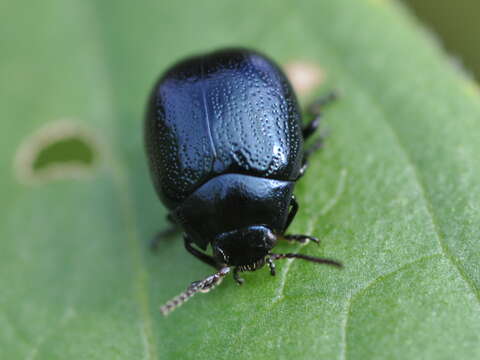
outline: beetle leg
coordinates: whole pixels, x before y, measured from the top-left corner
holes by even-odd
[[[299,180],[305,174],[307,167],[308,169],[308,164],[305,158],[304,158],[302,163],[302,167],[301,167],[298,175],[295,181]]]
[[[282,253],[284,254],[269,253],[271,259],[275,261],[276,260],[288,258],[297,258],[316,263],[323,264],[331,265],[336,267],[341,268],[343,267],[342,263],[332,259],[323,258],[315,257],[307,255],[295,253]]]
[[[171,214],[169,214],[165,217],[170,224],[168,228],[159,232],[154,236],[150,242],[150,249],[155,252],[158,248],[160,242],[164,239],[170,237],[176,233],[178,232],[178,228]]]
[[[322,148],[324,144],[324,141],[326,136],[325,135],[321,135],[318,139],[316,139],[314,143],[304,151],[304,154],[302,162],[302,166],[300,170],[298,175],[297,180],[302,177],[305,173],[305,172],[308,167],[308,158],[316,151]]]
[[[309,105],[307,108],[308,113],[309,113],[313,115],[317,115],[321,113],[322,109],[326,106],[327,106],[336,100],[337,100],[338,96],[338,95],[337,91],[333,90],[328,93],[327,94],[320,97],[319,97],[311,103]]]
[[[239,268],[237,267],[235,267],[233,273],[233,277],[237,284],[242,285],[245,281],[244,279],[239,276]]]
[[[324,145],[325,135],[321,135],[318,139],[316,139],[314,143],[304,151],[304,165],[306,164],[308,159],[313,153],[322,148],[323,148]]]
[[[319,126],[322,116],[321,112],[320,114],[318,114],[302,129],[302,133],[303,137],[305,140],[309,138],[317,129]]]
[[[219,269],[219,266],[217,262],[213,257],[202,252],[198,250],[192,246],[192,242],[190,238],[188,236],[184,235],[184,244],[187,251],[203,262],[215,268],[215,269]]]
[[[299,207],[298,203],[294,195],[292,195],[290,203],[291,208],[288,214],[286,224],[283,230],[285,232],[295,217]]]
[[[309,148],[304,151],[304,157],[303,155],[302,165],[300,169],[299,174],[296,180],[300,179],[305,173],[307,168],[308,168],[308,158],[316,151],[322,148],[324,144],[324,142],[325,136],[320,136],[319,138],[315,140],[315,141]]]
[[[275,267],[275,265],[271,257],[267,257],[266,260],[268,264],[270,270],[270,274],[273,276],[277,275],[276,274]]]
[[[319,239],[315,237],[306,235],[296,234],[286,234],[288,235],[283,235],[282,238],[288,241],[295,241],[297,242],[304,243],[309,240],[312,241],[316,242],[318,244],[320,243]],[[293,220],[299,208],[299,206],[294,195],[292,195],[291,202],[290,204],[292,207],[289,213],[284,231],[285,232]]]
[[[288,241],[295,241],[301,243],[305,243],[308,241],[312,241],[318,244],[320,243],[320,240],[318,238],[311,236],[299,234],[290,234],[286,235],[283,235],[283,239],[287,240]]]
[[[337,95],[335,92],[331,92],[328,94],[320,98],[315,101],[308,107],[307,112],[315,117],[302,129],[303,140],[306,140],[312,136],[318,128],[320,124],[322,117],[322,108],[337,99]],[[323,134],[307,149],[305,150],[301,168],[298,176],[297,180],[303,176],[308,166],[308,159],[311,155],[313,153],[323,147],[325,136],[327,135]]]
[[[320,97],[308,106],[307,112],[315,117],[303,128],[302,133],[304,139],[308,139],[318,128],[322,117],[322,109],[326,106],[337,99],[337,94],[333,91],[324,96]]]

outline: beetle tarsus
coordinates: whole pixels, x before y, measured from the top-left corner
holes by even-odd
[[[277,275],[276,274],[275,265],[272,259],[273,258],[267,257],[266,260],[268,264],[270,270],[270,274],[273,276]]]
[[[240,269],[237,267],[234,268],[233,277],[235,281],[236,281],[238,285],[244,285],[242,284],[246,281],[241,277],[240,277],[239,273]]]
[[[320,244],[320,240],[318,238],[311,236],[307,235],[295,234],[286,234],[288,235],[284,235],[283,238],[288,241],[295,241],[301,243],[305,243],[308,241],[312,241],[318,244]]]
[[[316,263],[329,265],[341,268],[343,267],[343,264],[340,262],[332,259],[315,257],[307,255],[295,253],[284,253],[282,254],[270,253],[270,258],[271,256],[272,260],[276,260],[288,258],[297,258],[305,260]]]

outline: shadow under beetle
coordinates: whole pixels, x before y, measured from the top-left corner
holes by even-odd
[[[310,240],[318,242],[315,237],[304,235],[286,235],[285,232],[295,216],[299,207],[293,193],[295,183],[305,172],[309,155],[321,145],[321,139],[305,151],[303,142],[312,135],[319,125],[320,109],[325,102],[331,100],[333,96],[314,103],[310,111],[315,118],[302,129],[301,115],[296,97],[287,78],[275,63],[257,52],[245,49],[226,49],[184,60],[171,67],[154,86],[148,105],[145,127],[146,150],[152,179],[160,199],[169,210],[168,220],[183,231],[185,247],[192,255],[215,268],[217,272],[201,281],[193,282],[184,292],[161,307],[162,314],[166,315],[198,292],[207,292],[216,286],[233,268],[233,277],[240,285],[243,281],[238,273],[244,271],[253,271],[268,263],[271,274],[275,275],[275,259],[294,258],[341,267],[338,261],[293,253],[280,254],[271,252],[279,239],[302,242]],[[213,251],[213,256],[205,253],[209,244]]]

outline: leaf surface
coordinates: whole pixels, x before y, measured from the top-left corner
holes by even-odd
[[[480,97],[477,85],[453,68],[447,56],[403,9],[391,1],[242,1],[108,2],[50,0],[30,4],[27,12],[21,3],[2,4],[4,38],[0,69],[2,79],[0,153],[2,211],[0,267],[0,357],[7,359],[144,359],[205,358],[452,359],[480,358]],[[245,275],[246,283],[241,289],[229,278],[216,291],[198,296],[165,319],[158,312],[159,305],[212,271],[185,252],[179,236],[161,244],[158,254],[148,252],[148,241],[155,232],[166,227],[165,212],[153,192],[145,162],[142,139],[142,119],[146,98],[155,77],[180,57],[228,45],[240,45],[260,49],[282,64],[301,59],[319,65],[328,78],[315,95],[332,88],[340,90],[341,99],[327,110],[324,126],[330,133],[324,150],[312,157],[311,166],[295,189],[301,207],[291,232],[314,234],[322,239],[322,245],[280,245],[280,251],[292,250],[343,260],[344,271],[288,260],[278,264],[278,276],[272,279],[266,270]],[[19,181],[14,164],[20,148],[41,125],[63,119],[81,124],[95,136],[101,161],[92,177],[30,185]]]

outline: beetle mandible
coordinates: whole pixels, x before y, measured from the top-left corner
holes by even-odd
[[[325,102],[331,100],[333,95],[311,106],[313,119],[303,128],[297,98],[287,78],[275,63],[260,53],[245,49],[226,49],[185,59],[172,67],[156,82],[150,97],[144,126],[147,157],[154,186],[162,202],[169,210],[168,220],[182,230],[186,250],[202,261],[215,268],[217,272],[203,280],[194,282],[185,291],[160,308],[165,316],[198,292],[206,292],[212,289],[233,269],[233,277],[240,285],[243,281],[238,272],[253,271],[268,263],[271,274],[275,275],[275,260],[294,258],[341,267],[340,263],[334,260],[293,253],[278,254],[271,252],[279,239],[302,242],[319,240],[312,236],[284,234],[300,208],[293,194],[295,183],[305,172],[309,155],[322,144],[320,139],[308,149],[304,149],[304,141],[314,133],[320,122],[320,109]],[[206,253],[208,246],[212,248],[212,256]]]

